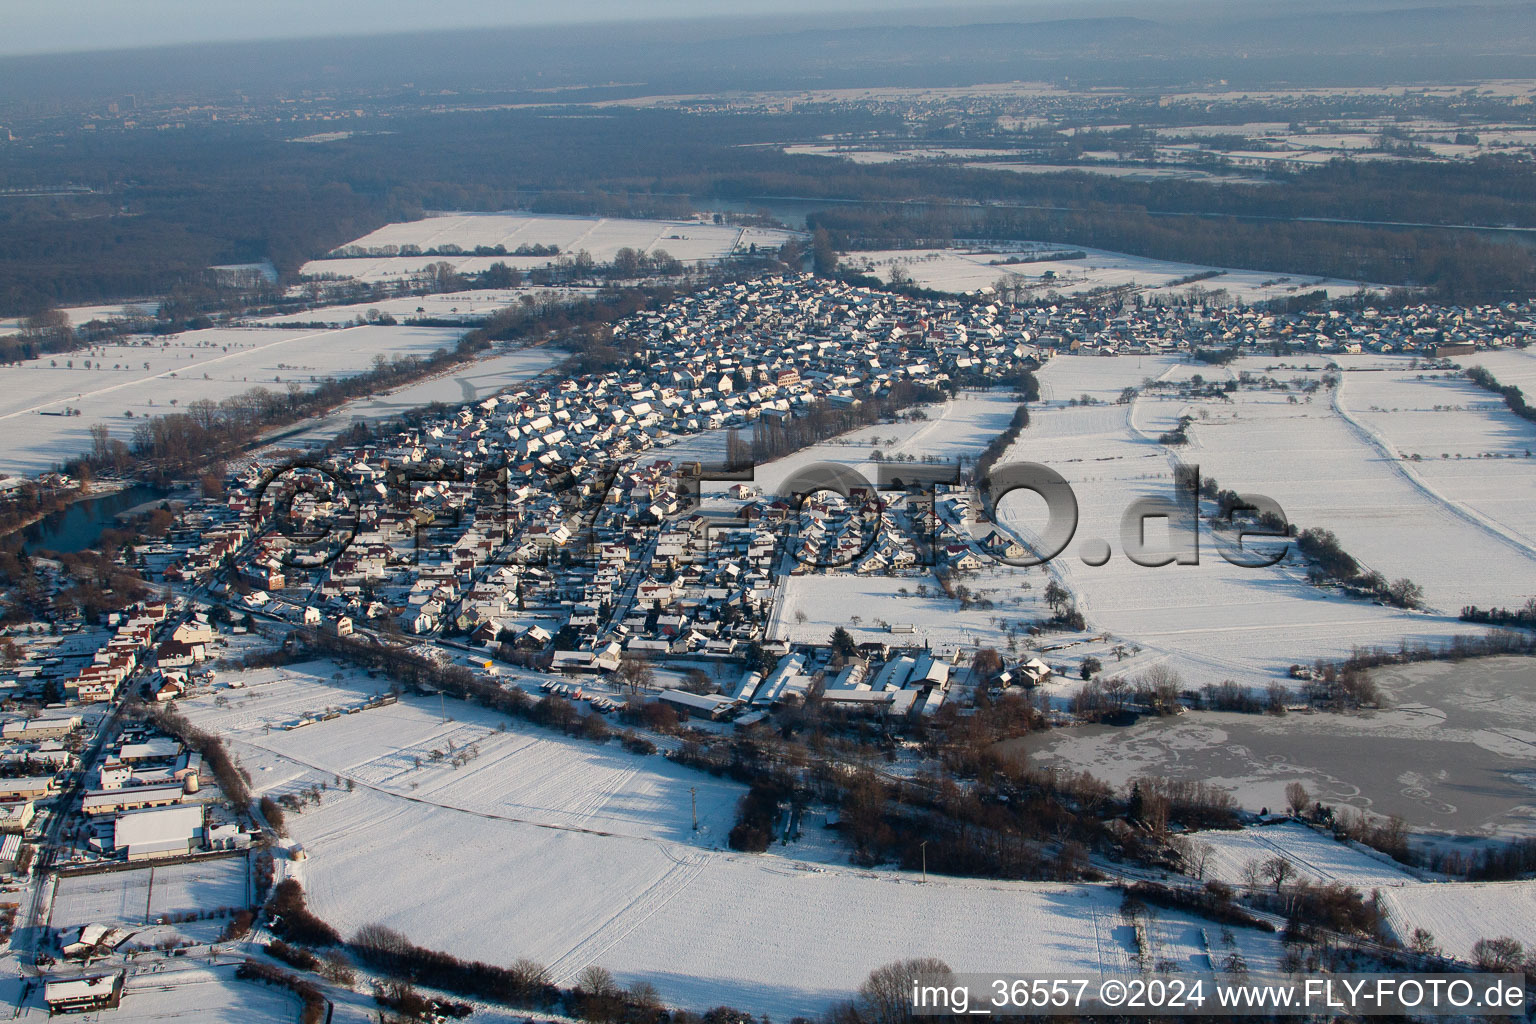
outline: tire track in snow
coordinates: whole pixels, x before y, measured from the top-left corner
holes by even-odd
[[[1379,433],[1356,418],[1344,403],[1343,391],[1347,374],[1341,373],[1339,383],[1333,390],[1332,408],[1360,440],[1378,452],[1398,474],[1413,487],[1429,498],[1441,512],[1451,518],[1460,520],[1513,548],[1528,559],[1536,561],[1536,546],[1490,517],[1458,501],[1453,500],[1423,479],[1394,454],[1393,450]]]
[[[586,967],[597,962],[602,955],[622,941],[685,890],[703,871],[707,863],[704,857],[695,856],[673,866],[644,891],[639,897],[620,910],[551,964],[548,970],[553,984],[564,986]]]

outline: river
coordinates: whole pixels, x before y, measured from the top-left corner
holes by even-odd
[[[141,483],[135,483],[121,490],[77,501],[59,511],[51,513],[20,531],[24,549],[29,553],[52,551],[63,553],[77,552],[94,546],[105,529],[116,527],[118,514],[133,508],[168,497],[172,492],[162,487]]]

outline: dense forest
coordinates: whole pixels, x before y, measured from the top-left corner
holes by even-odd
[[[695,112],[612,108],[597,118],[581,107],[389,117],[387,132],[361,133],[321,144],[294,144],[280,127],[206,126],[167,132],[81,133],[0,148],[0,188],[26,188],[69,180],[93,191],[0,201],[0,315],[26,315],[52,304],[103,302],[202,285],[210,265],[268,260],[289,280],[304,262],[390,221],[413,218],[430,209],[531,209],[613,215],[677,215],[699,202],[729,200],[744,207],[799,196],[827,204],[811,216],[843,245],[885,245],[960,238],[1031,239],[1111,248],[1151,257],[1428,287],[1445,301],[1480,301],[1536,293],[1532,251],[1485,231],[1384,227],[1382,223],[1536,227],[1536,172],[1526,163],[1492,157],[1456,166],[1392,162],[1331,164],[1261,185],[1129,181],[1075,172],[1025,175],[938,162],[868,165],[784,153],[778,144],[832,133],[900,132],[896,114],[822,105],[786,113]]]

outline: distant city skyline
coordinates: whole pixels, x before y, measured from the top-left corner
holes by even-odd
[[[129,5],[112,0],[62,0],[44,5],[25,5],[13,0],[5,14],[6,32],[0,35],[0,56],[125,49],[166,45],[368,35],[462,29],[678,19],[781,18],[814,15],[845,16],[851,20],[890,11],[945,20],[973,20],[976,16],[1027,17],[1081,15],[1084,6],[1056,0],[1014,0],[1007,3],[962,1],[944,6],[932,0],[785,0],[768,8],[735,0],[651,0],[643,6],[621,0],[575,0],[561,5],[529,4],[521,0],[445,0],[429,5],[398,0],[273,0],[249,6],[200,0],[143,0]],[[1112,4],[1124,14],[1147,5],[1121,2]],[[1149,0],[1161,6],[1167,0]]]

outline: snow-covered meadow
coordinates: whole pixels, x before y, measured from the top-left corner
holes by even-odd
[[[505,212],[501,213],[445,213],[414,221],[390,224],[338,248],[332,257],[306,263],[300,272],[306,276],[334,275],[372,282],[412,275],[435,263],[446,262],[462,273],[480,272],[499,262],[523,271],[552,264],[559,256],[468,256],[477,247],[504,246],[510,254],[520,246],[556,246],[563,257],[586,250],[598,264],[610,262],[622,247],[648,253],[663,251],[685,263],[709,262],[756,247],[776,249],[794,233],[775,229],[719,225],[700,220],[646,220]],[[465,255],[403,256],[397,253],[405,245],[428,251],[454,245],[465,251]],[[377,255],[347,256],[348,252],[365,252]]]
[[[1231,301],[1252,303],[1322,291],[1335,298],[1360,290],[1363,282],[1261,271],[1209,267],[1074,246],[1040,245],[1040,251],[1085,252],[1084,259],[1033,259],[1024,263],[1000,263],[1021,253],[1021,247],[957,248],[922,250],[861,251],[844,254],[844,261],[850,268],[891,282],[893,273],[902,272],[920,287],[958,293],[990,292],[1001,278],[1041,296],[1054,292],[1064,295],[1077,295],[1102,289],[1129,288],[1149,297],[1172,298],[1195,287],[1206,292],[1225,289]],[[1191,277],[1213,274],[1194,281]]]
[[[1231,831],[1196,832],[1187,837],[1192,846],[1205,848],[1205,877],[1243,885],[1249,865],[1281,856],[1292,864],[1297,879],[1315,883],[1342,883],[1366,893],[1379,892],[1387,924],[1399,942],[1408,943],[1416,929],[1425,928],[1445,953],[1468,960],[1478,939],[1511,936],[1528,945],[1536,942],[1536,881],[1477,883],[1425,881],[1383,855],[1352,843],[1342,842],[1297,822]]]
[[[855,869],[830,862],[818,840],[805,860],[794,844],[757,857],[727,851],[724,842],[742,786],[681,768],[658,756],[643,757],[541,731],[463,703],[414,698],[290,730],[281,729],[306,714],[359,705],[383,686],[379,680],[323,662],[239,673],[240,689],[219,688],[180,705],[197,725],[221,732],[262,793],[300,793],[324,783],[320,801],[288,815],[287,827],[309,856],[284,868],[304,882],[311,907],[346,934],[373,920],[403,930],[417,943],[503,964],[525,955],[547,964],[556,983],[568,984],[588,963],[606,966],[623,982],[647,979],[673,1004],[700,1008],[726,1003],[781,1018],[820,1012],[884,963],[907,956],[938,955],[957,970],[1132,970],[1134,934],[1119,914],[1119,895],[1108,887],[919,877],[905,872]],[[1159,954],[1190,970],[1208,969],[1209,961],[1197,921],[1166,913],[1151,935]],[[1238,932],[1249,963],[1273,963],[1278,952],[1271,938]],[[690,797],[697,795],[701,828],[691,827]],[[454,768],[450,751],[470,758]]]
[[[202,399],[218,401],[260,386],[281,393],[291,384],[308,391],[323,377],[343,377],[366,371],[376,357],[425,356],[440,348],[451,348],[462,332],[458,329],[373,325],[320,330],[269,328],[216,328],[164,336],[132,336],[120,342],[0,367],[0,419],[9,441],[0,460],[0,472],[36,473],[91,449],[90,427],[106,423],[114,437],[128,441],[139,419],[169,413]],[[79,410],[79,415],[63,415],[65,410]]]
[[[1228,401],[1186,399],[1167,392],[1145,391],[1132,404],[1065,405],[1072,398],[1113,404],[1122,387],[1138,387],[1144,379],[1188,379],[1196,372],[1218,382],[1244,370],[1310,383],[1322,378],[1323,362],[1312,357],[1309,369],[1277,368],[1274,360],[1247,358],[1226,369],[1177,363],[1162,357],[1059,357],[1040,370],[1044,401],[1004,460],[1043,462],[1067,478],[1077,495],[1079,522],[1073,543],[1049,567],[1074,594],[1089,624],[1161,656],[1196,686],[1229,678],[1252,685],[1284,677],[1288,665],[1347,656],[1355,646],[1439,639],[1480,630],[1455,618],[1464,603],[1519,605],[1532,591],[1536,558],[1520,539],[1507,537],[1413,481],[1403,461],[1389,458],[1372,436],[1347,418],[1358,379],[1380,380],[1382,375],[1344,373],[1339,409],[1326,388],[1312,394],[1243,388]],[[1172,498],[1174,465],[1194,464],[1224,487],[1274,497],[1295,524],[1333,529],[1351,555],[1390,578],[1409,577],[1423,586],[1432,612],[1410,612],[1349,598],[1308,584],[1302,564],[1253,569],[1228,564],[1203,525],[1199,564],[1145,567],[1129,561],[1122,550],[1122,515],[1138,497]],[[1033,540],[1044,523],[1038,502],[1004,500],[998,520],[1021,537]],[[1520,506],[1521,477],[1481,477],[1507,515]],[[1081,558],[1084,543],[1103,538],[1113,551],[1108,564],[1094,567]],[[1170,447],[1158,440],[1185,415],[1194,417],[1187,446]]]

